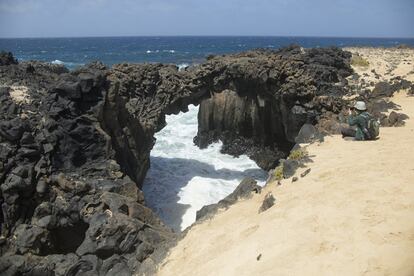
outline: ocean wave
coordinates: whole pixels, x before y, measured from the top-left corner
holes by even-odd
[[[54,64],[59,65],[64,65],[65,63],[63,61],[59,60],[55,60],[50,63]]]
[[[156,49],[158,50],[147,50],[146,52],[147,54],[160,53],[160,52],[167,53],[176,53],[176,51],[172,49],[168,50],[161,50],[163,51]]]
[[[76,68],[76,67],[85,65],[85,63],[73,62],[66,62],[56,59],[56,60],[49,62],[52,64],[59,65],[63,65],[69,68],[70,69]]]
[[[177,64],[178,70],[180,71],[184,70],[188,67],[191,66],[187,63],[183,63],[181,64]]]
[[[254,162],[244,155],[235,158],[229,155],[220,154],[222,143],[215,143],[202,150],[193,144],[193,137],[197,134],[198,126],[197,113],[199,108],[190,104],[188,112],[166,117],[167,125],[155,135],[156,143],[151,153],[151,166],[144,181],[143,189],[146,202],[169,226],[178,231],[186,228],[195,221],[196,212],[205,205],[216,203],[232,192],[244,177],[250,176],[258,180],[259,184],[263,186],[267,177],[267,173],[259,168]]]

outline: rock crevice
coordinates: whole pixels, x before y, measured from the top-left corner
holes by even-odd
[[[199,127],[196,143],[203,147],[218,139],[223,140],[223,151],[234,155],[247,154],[263,168],[272,168],[291,146],[302,125],[316,120],[326,111],[336,112],[341,109],[343,102],[339,97],[345,90],[344,78],[352,72],[349,63],[350,54],[336,48],[304,50],[296,46],[274,51],[261,50],[226,56],[212,57],[203,64],[180,71],[173,65],[151,64],[119,64],[109,69],[99,63],[93,63],[70,72],[62,66],[32,61],[19,63],[9,54],[2,54],[0,68],[0,169],[1,204],[0,275],[77,275],[82,271],[97,275],[130,275],[134,273],[143,273],[153,265],[152,255],[155,249],[175,236],[145,204],[140,187],[148,169],[150,152],[155,142],[154,133],[165,127],[165,115],[187,111],[190,104],[200,104]],[[16,101],[10,94],[12,86],[24,86],[30,101]]]

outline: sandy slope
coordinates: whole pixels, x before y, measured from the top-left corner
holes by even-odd
[[[386,81],[396,76],[400,76],[407,80],[414,81],[414,48],[408,49],[384,48],[367,48],[352,47],[343,49],[355,54],[358,54],[370,62],[368,67],[354,67],[354,70],[360,75],[364,77],[367,82],[373,81],[375,83],[379,81]],[[375,73],[371,71],[374,69],[379,75],[379,79],[375,78]],[[362,75],[366,74],[366,76]]]
[[[376,141],[362,142],[343,141],[339,136],[328,137],[323,143],[309,145],[308,150],[313,162],[308,164],[311,169],[311,173],[293,184],[290,179],[284,180],[281,186],[271,182],[260,195],[256,195],[251,199],[239,202],[226,211],[216,215],[213,219],[193,227],[172,251],[160,268],[159,275],[408,275],[414,275],[414,97],[407,97],[403,92],[394,97],[393,101],[401,105],[402,111],[411,117],[403,128],[381,128],[381,139]],[[272,192],[276,199],[276,205],[259,215],[258,210],[267,192]],[[304,170],[298,170],[298,175]]]

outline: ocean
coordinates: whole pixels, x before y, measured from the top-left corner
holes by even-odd
[[[378,46],[389,47],[401,44],[414,45],[414,38],[339,38],[317,37],[204,37],[181,36],[183,37],[111,37],[81,38],[38,38],[0,39],[0,50],[12,51],[19,60],[28,60],[32,59],[64,64],[71,69],[95,60],[101,61],[108,65],[124,62],[156,62],[180,64],[190,64],[202,62],[206,56],[213,54],[221,54],[238,52],[258,48],[267,48],[274,49],[292,44],[298,44],[306,48],[313,47],[323,47],[335,45],[339,47],[354,46]]]
[[[151,153],[151,167],[144,181],[143,189],[147,205],[155,211],[167,225],[177,231],[183,230],[195,221],[196,211],[205,205],[215,203],[232,192],[244,177],[250,176],[256,179],[260,185],[264,185],[268,174],[246,156],[236,158],[220,153],[221,142],[214,144],[206,149],[200,150],[193,143],[193,138],[197,132],[197,119],[198,107],[190,106],[188,112],[166,117],[167,126],[156,134],[156,143]],[[180,67],[201,63],[209,55],[214,55],[238,52],[259,48],[275,49],[292,44],[298,44],[306,48],[333,46],[343,47],[350,46],[377,46],[388,47],[404,44],[414,46],[414,39],[388,38],[328,38],[306,37],[106,37],[100,38],[54,38],[0,39],[0,50],[10,51],[21,61],[34,59],[64,65],[72,69],[98,59],[109,66],[117,63],[126,62],[136,63],[149,62],[173,63]]]

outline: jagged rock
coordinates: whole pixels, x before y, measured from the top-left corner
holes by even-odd
[[[288,160],[281,160],[281,162],[283,166],[283,177],[285,178],[289,178],[293,176],[298,168],[300,167],[300,162],[296,160],[290,159],[286,159]]]
[[[265,197],[263,202],[260,208],[259,209],[259,213],[263,212],[270,208],[274,205],[275,201],[276,201],[272,193],[270,191]]]
[[[310,124],[304,124],[301,128],[298,134],[295,139],[295,142],[298,143],[310,143],[316,141],[322,142],[323,141],[323,137],[322,134],[319,133],[316,127]]]
[[[1,55],[0,82],[3,87],[24,86],[31,101],[16,102],[10,95],[10,88],[0,89],[0,178],[2,211],[0,216],[1,232],[7,241],[0,245],[0,274],[21,275],[32,273],[50,275],[55,267],[60,275],[97,275],[112,267],[120,273],[147,271],[155,262],[151,257],[156,247],[175,236],[144,204],[143,195],[139,189],[149,167],[150,152],[155,142],[154,134],[165,126],[165,115],[186,111],[189,104],[202,104],[200,110],[214,104],[213,112],[205,110],[199,114],[200,124],[196,141],[205,145],[216,139],[223,139],[223,151],[237,155],[246,153],[264,168],[272,168],[287,154],[303,124],[314,124],[320,116],[328,111],[339,112],[345,103],[340,98],[346,82],[342,80],[353,72],[349,65],[350,53],[335,48],[302,50],[298,45],[274,51],[260,50],[238,54],[212,57],[203,64],[179,71],[175,65],[151,64],[118,64],[109,69],[100,63],[93,63],[71,72],[62,66],[33,61],[17,63],[10,55]],[[236,191],[217,205],[221,207],[230,205],[239,198],[261,189],[252,179],[243,181]],[[219,208],[210,206],[199,212],[199,216],[206,216],[205,210]],[[71,261],[70,265],[61,261],[67,256]],[[220,104],[224,96],[226,105]],[[214,121],[213,128],[206,126]],[[127,266],[115,265],[117,261]],[[336,88],[335,83],[344,83]]]
[[[49,233],[46,229],[32,225],[20,224],[14,232],[15,238],[15,242],[14,242],[17,254],[24,254],[30,252],[36,255],[45,255],[52,245],[47,242],[50,240]]]
[[[107,84],[106,79],[107,69],[98,63],[89,65],[78,71],[69,72],[65,67],[38,62],[25,63],[0,66],[0,82],[27,86],[31,104],[25,102],[15,103],[10,95],[8,86],[0,90],[0,178],[2,211],[0,216],[1,232],[6,241],[0,245],[0,275],[97,275],[115,272],[129,276],[140,268],[140,261],[128,262],[120,255],[138,256],[141,261],[149,257],[159,242],[171,238],[172,232],[162,224],[152,211],[142,205],[144,202],[142,192],[138,190],[137,183],[122,172],[112,147],[111,138],[101,127]],[[118,217],[123,216],[121,221],[110,219],[106,225],[98,224],[90,225],[91,217],[105,216],[109,212],[114,212]],[[96,228],[104,232],[103,243],[96,244],[89,239],[89,233]],[[80,258],[73,253],[86,248]],[[96,202],[102,208],[92,208],[91,202]],[[105,197],[105,192],[115,193],[109,199]],[[31,114],[23,120],[21,114]],[[101,260],[98,256],[104,256],[108,261]],[[112,235],[110,231],[119,231]],[[91,257],[88,252],[97,255]],[[146,247],[138,246],[145,243]]]
[[[223,143],[223,152],[235,155],[247,154],[265,170],[269,170],[277,164],[277,160],[286,156],[303,124],[308,123],[314,123],[315,119],[322,110],[328,110],[337,111],[341,109],[341,100],[319,95],[343,95],[343,88],[335,88],[334,83],[342,80],[353,72],[349,66],[349,54],[340,52],[334,48],[320,50],[312,49],[301,51],[300,48],[290,47],[277,52],[253,53],[246,56],[240,54],[235,56],[244,59],[238,60],[211,58],[211,62],[224,63],[228,66],[218,83],[223,84],[223,89],[215,88],[213,96],[201,102],[199,114],[199,127],[197,136],[194,141],[199,147],[205,147],[209,144],[220,139]],[[273,150],[276,154],[266,154],[265,162],[257,159],[264,154],[255,154],[260,151],[268,153]],[[267,54],[273,55],[271,59],[267,59]]]
[[[127,261],[126,259],[122,257],[117,255],[114,255],[109,258],[103,261],[102,265],[100,269],[100,275],[113,276],[128,276],[132,275],[132,271],[128,268]]]
[[[13,64],[18,64],[17,59],[14,58],[11,52],[7,52],[1,51],[0,54],[0,66],[10,65]]]
[[[407,115],[402,113],[398,113],[394,111],[390,111],[392,112],[388,115],[387,122],[383,124],[386,126],[390,126],[390,127],[394,126],[399,127],[397,126],[402,126],[405,124],[404,120],[408,119],[408,117]]]
[[[372,92],[374,95],[382,97],[391,97],[394,92],[393,88],[391,84],[387,82],[380,82],[376,84]]]
[[[396,77],[391,80],[391,82],[380,82],[376,84],[372,92],[372,97],[376,98],[381,97],[391,97],[395,92],[400,90],[403,89],[408,89],[410,88],[412,84],[411,82],[401,78],[400,77]]]
[[[219,209],[223,208],[227,208],[236,202],[237,200],[251,197],[253,192],[256,193],[261,193],[261,187],[257,185],[257,183],[253,178],[247,177],[239,184],[233,192],[222,200],[221,199],[218,203],[204,206],[199,210],[197,211],[196,216],[196,221],[208,218],[214,215]]]

